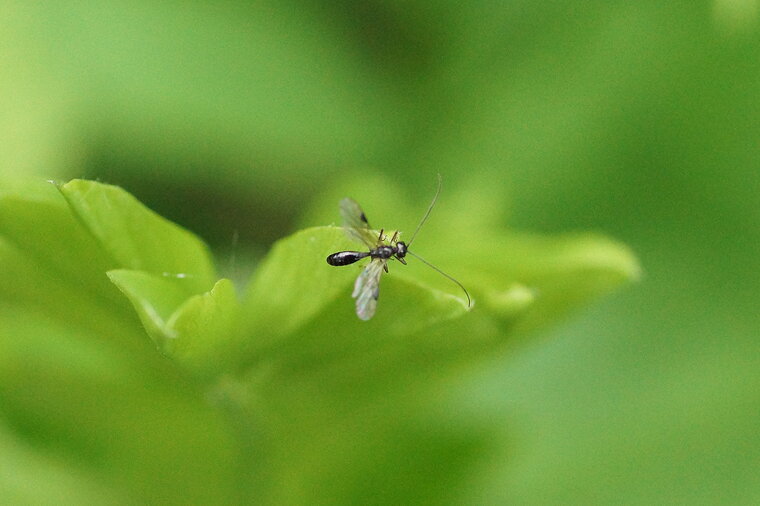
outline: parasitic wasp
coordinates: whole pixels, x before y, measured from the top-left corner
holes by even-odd
[[[398,230],[389,239],[382,229],[377,233],[372,230],[364,213],[358,203],[350,198],[345,198],[340,201],[340,211],[346,231],[350,237],[366,245],[370,251],[342,251],[329,255],[326,260],[331,266],[342,266],[352,264],[369,256],[370,260],[356,280],[352,296],[356,301],[356,313],[361,320],[370,320],[376,312],[380,278],[383,271],[387,273],[389,260],[396,260],[406,265],[405,255],[410,255],[424,263],[458,285],[464,292],[467,298],[468,308],[472,305],[470,295],[461,283],[408,249],[419,231],[428,218],[436,202],[441,189],[441,177],[439,173],[437,190],[431,203],[408,243],[399,240]]]

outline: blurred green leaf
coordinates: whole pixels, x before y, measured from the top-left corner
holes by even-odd
[[[258,270],[249,286],[244,304],[250,333],[258,337],[256,346],[267,346],[271,340],[277,340],[296,331],[315,318],[330,316],[326,312],[329,306],[341,293],[349,294],[355,278],[363,266],[354,266],[338,269],[326,263],[325,258],[330,254],[345,248],[347,242],[344,229],[335,227],[318,227],[304,230],[278,242]],[[403,312],[395,314],[395,323],[387,331],[398,333],[405,333],[431,324],[435,322],[461,316],[465,309],[461,300],[415,282],[406,282],[403,287],[403,294],[416,301]],[[346,298],[346,306],[353,308],[353,302]],[[398,298],[400,294],[394,293],[386,298]],[[381,293],[386,292],[381,283]]]
[[[163,353],[196,370],[213,370],[217,372],[229,365],[229,357],[221,356],[230,350],[231,342],[240,347],[240,305],[232,283],[226,279],[219,280],[210,291],[199,295],[189,295],[182,279],[163,277],[140,271],[116,270],[108,272],[108,276],[131,301],[147,332]],[[239,353],[239,348],[231,351]]]
[[[82,468],[35,450],[35,448],[25,443],[22,438],[14,437],[13,431],[0,424],[0,498],[6,504],[95,504],[101,502],[104,497],[109,497],[111,504],[126,504],[125,497],[118,494],[113,488],[109,488],[98,482],[93,474]]]
[[[378,310],[371,322],[360,321],[355,314],[350,285],[361,270],[352,266],[337,268],[325,264],[326,254],[356,246],[339,227],[321,227],[304,230],[276,244],[250,285],[245,305],[255,346],[266,345],[254,351],[255,360],[243,380],[245,403],[275,440],[264,480],[271,504],[308,502],[309,496],[297,492],[317,488],[316,495],[326,501],[349,504],[361,501],[369,480],[375,483],[394,483],[400,487],[383,490],[388,502],[405,500],[404,470],[440,466],[430,471],[430,480],[456,480],[485,452],[488,428],[453,423],[432,436],[428,432],[447,420],[436,411],[441,389],[464,369],[533,334],[529,331],[555,322],[569,311],[636,278],[640,267],[626,247],[599,236],[582,235],[554,238],[529,235],[506,235],[492,229],[471,241],[437,238],[448,247],[434,249],[446,265],[460,265],[458,275],[474,296],[474,308],[466,312],[459,287],[409,257],[409,266],[391,265],[391,274],[383,274]],[[422,487],[417,479],[412,495],[423,502],[440,500],[439,489]],[[308,465],[316,460],[324,464],[328,471]],[[361,463],[366,455],[374,456],[366,466]]]
[[[304,229],[278,242],[259,266],[240,303],[231,282],[223,278],[215,283],[209,252],[197,237],[152,213],[122,189],[79,179],[60,187],[65,202],[51,185],[31,185],[32,191],[9,189],[0,198],[0,253],[16,272],[6,274],[9,281],[22,284],[21,296],[0,313],[0,391],[5,407],[1,414],[14,430],[64,459],[76,459],[102,470],[90,487],[115,487],[126,498],[155,497],[166,480],[193,479],[195,484],[173,495],[168,502],[221,502],[246,495],[273,504],[309,501],[300,491],[318,487],[322,497],[349,503],[360,500],[368,473],[378,483],[401,480],[410,471],[446,458],[446,465],[429,473],[430,481],[452,479],[467,469],[487,446],[488,428],[447,424],[431,435],[426,428],[447,418],[436,411],[437,391],[455,374],[580,305],[637,277],[638,265],[626,248],[606,239],[587,235],[555,238],[504,233],[482,221],[465,232],[437,226],[422,245],[435,253],[434,261],[455,273],[472,293],[474,304],[469,310],[459,287],[411,257],[407,266],[392,262],[390,274],[383,274],[378,314],[369,323],[357,319],[350,289],[362,266],[333,267],[324,262],[327,254],[354,247],[342,228],[331,226]],[[135,338],[139,333],[107,278],[126,296],[153,342],[175,365],[142,346],[123,354],[120,340],[102,340],[104,329]],[[419,488],[413,496],[424,502],[442,497],[438,487]],[[143,493],[128,492],[127,484],[137,479],[146,483]],[[356,464],[358,455],[379,456],[364,467]],[[400,488],[386,493],[387,501],[401,501]],[[174,466],[171,476],[154,479],[162,468]],[[233,421],[240,430],[232,437],[227,423]],[[87,401],[98,392],[110,392],[110,396]],[[307,464],[319,459],[330,471]],[[0,296],[11,302],[11,292],[0,288]],[[234,486],[242,472],[251,481]],[[232,449],[236,442],[243,445],[243,455]],[[211,471],[228,461],[226,472]],[[410,208],[399,198],[395,209]],[[37,294],[46,304],[32,304]],[[204,445],[188,441],[203,437]],[[59,256],[48,247],[64,250]],[[149,426],[150,436],[139,436]]]
[[[600,235],[586,234],[571,234],[555,236],[542,236],[524,233],[513,233],[487,239],[484,243],[481,237],[461,240],[461,251],[440,250],[441,263],[452,264],[458,258],[473,258],[484,249],[489,253],[464,267],[463,274],[477,294],[478,286],[484,293],[484,303],[496,314],[511,316],[516,307],[530,303],[513,332],[523,332],[547,325],[599,296],[610,292],[625,283],[638,280],[641,274],[638,260],[626,246]]]
[[[148,502],[163,496],[162,502],[174,504],[230,502],[238,493],[236,453],[224,413],[208,406],[202,392],[177,373],[177,368],[150,347],[127,301],[109,281],[106,272],[119,265],[72,214],[70,207],[53,185],[40,181],[3,186],[0,192],[0,261],[3,265],[0,292],[0,424],[16,437],[4,440],[2,466],[12,465],[0,480],[0,502],[11,504],[45,502],[51,495],[64,504],[100,502]],[[33,475],[38,479],[50,478],[44,486],[33,487],[23,481]]]
[[[103,271],[114,265],[114,261],[105,254],[100,245],[86,232],[72,215],[70,210],[53,185],[40,181],[35,181],[4,187],[0,195],[0,230],[8,243],[23,251],[26,258],[37,265],[39,270],[68,283],[72,286],[94,291],[99,296],[112,299],[114,293],[102,275]]]
[[[121,341],[123,345],[133,347],[142,344],[136,337],[140,332],[129,306],[103,273],[116,266],[100,246],[72,215],[65,201],[53,185],[39,181],[3,185],[0,191],[0,260],[3,266],[3,281],[0,285],[0,300],[5,305],[36,309],[50,318]]]
[[[94,483],[103,503],[113,496],[118,504],[120,496],[127,502],[149,502],[159,496],[166,504],[217,503],[230,501],[237,493],[237,449],[224,413],[209,406],[195,386],[177,374],[169,361],[157,359],[155,352],[130,353],[120,344],[90,332],[80,332],[63,323],[51,323],[45,316],[19,308],[3,308],[0,312],[0,410],[3,422],[22,438],[40,462],[53,461],[83,474],[82,494],[92,493]],[[6,504],[11,498],[0,497]]]
[[[161,276],[142,271],[122,270],[112,270],[107,273],[109,278],[127,297],[132,303],[146,330],[158,347],[169,355],[169,343],[179,336],[166,324],[172,315],[192,294],[182,279]]]
[[[216,278],[210,254],[205,244],[195,236],[151,211],[141,204],[131,195],[120,188],[90,181],[75,180],[60,186],[61,191],[76,215],[118,265],[129,269],[185,278],[188,284],[198,291],[204,291],[213,285]]]
[[[456,278],[476,297],[475,311],[485,311],[511,325],[518,324],[522,332],[550,323],[590,300],[640,276],[640,267],[634,254],[625,246],[604,236],[591,234],[568,234],[552,236],[515,232],[499,232],[497,218],[499,197],[494,186],[478,192],[489,181],[479,180],[476,185],[456,185],[443,180],[443,190],[429,219],[416,238],[412,250]],[[380,175],[375,174],[357,179],[349,178],[319,198],[305,214],[304,223],[335,223],[338,218],[338,201],[346,195],[358,199],[373,226],[392,230],[401,225],[401,238],[408,240],[415,229],[435,188],[431,179],[430,194],[412,204],[395,183]],[[410,257],[409,266],[396,268],[393,275],[460,296],[461,292],[455,285],[431,269]],[[351,240],[330,246],[336,251],[358,247]]]

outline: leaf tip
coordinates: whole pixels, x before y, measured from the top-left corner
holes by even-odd
[[[488,307],[502,315],[506,315],[513,316],[523,311],[533,304],[539,295],[538,289],[518,283],[515,283],[503,290],[494,290],[487,294],[486,299],[486,304]]]

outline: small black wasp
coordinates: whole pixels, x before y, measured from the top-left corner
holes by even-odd
[[[378,233],[372,230],[364,213],[358,203],[350,198],[345,198],[340,201],[340,211],[346,231],[350,237],[364,243],[370,251],[341,251],[327,256],[327,263],[333,266],[342,266],[351,264],[370,256],[370,261],[356,280],[352,296],[356,301],[356,313],[361,320],[370,320],[375,313],[379,294],[379,281],[383,270],[388,273],[388,261],[394,259],[406,265],[405,255],[410,255],[424,263],[455,283],[463,290],[467,298],[468,308],[472,305],[470,295],[461,283],[412,252],[408,248],[429,216],[435,204],[441,189],[441,177],[439,173],[437,191],[426,212],[408,243],[399,240],[399,231],[394,232],[389,241],[382,228]]]

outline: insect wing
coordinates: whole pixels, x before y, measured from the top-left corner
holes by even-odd
[[[372,318],[376,310],[379,293],[379,283],[382,272],[387,260],[379,258],[375,258],[367,265],[356,280],[352,295],[356,300],[356,312],[358,317],[363,320],[368,320]]]
[[[362,242],[373,250],[377,245],[377,235],[372,231],[364,214],[361,208],[357,202],[350,198],[345,198],[340,201],[340,211],[347,234],[352,238]]]

